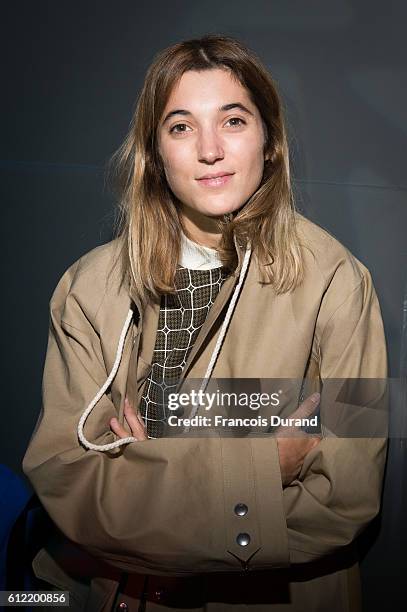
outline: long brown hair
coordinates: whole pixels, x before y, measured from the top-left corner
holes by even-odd
[[[136,293],[142,302],[174,290],[174,281],[177,264],[179,260],[182,228],[177,203],[167,183],[157,144],[157,129],[171,91],[184,73],[189,70],[203,71],[218,68],[229,69],[247,91],[259,111],[267,133],[267,138],[264,148],[265,162],[262,180],[257,190],[236,214],[217,222],[222,235],[219,251],[223,264],[233,271],[238,262],[233,237],[240,243],[250,240],[262,271],[262,280],[272,284],[277,294],[292,290],[302,281],[303,267],[296,225],[296,211],[290,178],[289,155],[281,102],[273,79],[256,54],[234,38],[211,34],[198,39],[187,40],[173,45],[157,54],[147,72],[125,140],[111,158],[108,167],[109,178],[113,179],[118,195],[119,204],[115,227],[115,236],[120,247],[121,272],[129,281],[131,291]]]

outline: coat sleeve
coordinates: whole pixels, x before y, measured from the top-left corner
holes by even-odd
[[[382,427],[377,435],[362,437],[351,437],[352,433],[349,429],[346,435],[327,435],[306,457],[299,477],[283,490],[283,502],[287,523],[289,554],[291,563],[305,562],[330,553],[350,543],[379,511],[386,452],[386,431]],[[385,338],[379,304],[369,271],[359,262],[362,274],[360,282],[348,292],[343,290],[339,272],[335,290],[327,293],[325,302],[322,307],[317,328],[320,376],[322,383],[328,384],[330,379],[355,379],[366,385],[366,379],[376,379],[379,389],[385,389],[387,373],[387,358]],[[335,415],[328,412],[335,409],[335,405],[324,406],[324,390],[321,399],[322,411],[327,410],[327,421],[335,421]]]

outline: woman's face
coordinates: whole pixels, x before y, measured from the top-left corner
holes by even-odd
[[[264,156],[263,149],[266,137],[259,111],[250,99],[247,91],[226,69],[213,69],[202,71],[186,71],[173,89],[165,108],[158,129],[159,150],[163,163],[168,184],[182,206],[193,210],[184,210],[196,216],[198,212],[208,217],[217,217],[238,210],[258,188],[262,178],[264,167]]]

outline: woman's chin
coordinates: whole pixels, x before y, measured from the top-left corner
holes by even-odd
[[[237,212],[241,208],[242,205],[237,206],[217,206],[207,207],[199,212],[209,217],[222,219],[226,215]]]

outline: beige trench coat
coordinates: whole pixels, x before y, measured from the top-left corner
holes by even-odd
[[[78,442],[77,425],[83,411],[105,381],[113,366],[120,332],[132,303],[138,312],[126,337],[121,363],[112,384],[88,418],[85,427],[86,438],[100,445],[118,439],[108,425],[113,415],[123,423],[124,395],[137,405],[142,385],[149,373],[160,306],[152,303],[143,312],[136,298],[119,282],[117,272],[108,275],[117,241],[112,241],[85,254],[64,273],[50,300],[50,329],[43,381],[43,406],[23,461],[23,470],[62,535],[40,551],[33,563],[35,574],[58,588],[70,590],[73,609],[106,612],[121,603],[136,611],[140,597],[125,590],[119,578],[149,574],[152,586],[147,593],[146,610],[179,609],[164,598],[166,592],[192,594],[179,608],[221,611],[230,609],[350,612],[360,610],[359,575],[353,540],[379,511],[386,450],[386,438],[343,438],[327,436],[307,455],[298,478],[283,489],[276,440],[271,437],[164,438],[131,443],[107,453],[86,449]],[[316,385],[330,378],[387,378],[386,346],[380,309],[369,271],[342,244],[320,227],[298,214],[298,225],[306,269],[305,282],[293,292],[277,296],[270,285],[260,285],[256,257],[252,256],[247,275],[212,375],[216,378],[310,378]],[[244,254],[239,250],[239,267],[225,282],[201,330],[182,374],[185,379],[203,377],[225,312],[224,308],[237,281]],[[236,539],[239,532],[250,534],[250,543],[243,548]],[[233,510],[237,503],[245,503],[250,511],[241,517]]]

